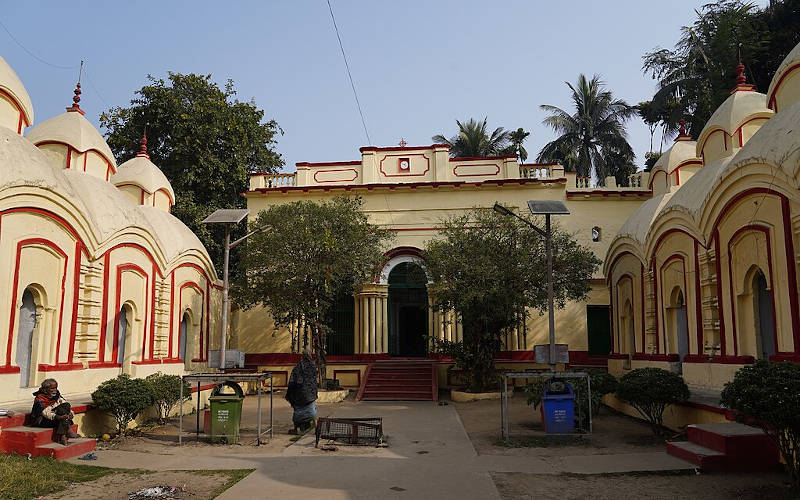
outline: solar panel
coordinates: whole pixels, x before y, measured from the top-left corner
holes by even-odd
[[[231,223],[235,224],[240,222],[249,215],[249,209],[219,209],[204,219],[202,223],[206,224],[213,223]]]
[[[548,214],[555,215],[570,215],[569,211],[563,202],[559,200],[531,200],[527,201],[530,212],[534,215],[544,215]]]

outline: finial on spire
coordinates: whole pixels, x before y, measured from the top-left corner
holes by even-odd
[[[741,44],[739,44],[738,51],[738,63],[736,67],[736,86],[732,89],[731,93],[738,91],[752,91],[755,87],[752,85],[747,83],[745,71],[745,67],[742,61],[741,48]]]
[[[82,92],[80,83],[82,75],[82,70],[84,62],[82,59],[80,63],[79,75],[75,90],[74,89],[73,103],[71,107],[66,108],[66,111],[71,112],[75,111],[83,115],[84,111],[80,109],[80,96]]]
[[[401,148],[405,148],[407,146],[407,142],[403,139],[405,138],[401,138],[400,142],[398,143]]]
[[[146,134],[147,124],[145,124],[143,134],[141,141],[140,151],[139,152],[136,156],[137,157],[144,157],[148,159],[150,158],[148,153],[147,150],[147,138]]]

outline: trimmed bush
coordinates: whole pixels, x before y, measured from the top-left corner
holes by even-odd
[[[139,413],[153,405],[155,401],[152,388],[145,380],[133,378],[126,374],[122,374],[114,378],[101,383],[92,394],[93,403],[97,408],[110,414],[116,420],[120,437],[124,435],[129,423],[136,418]]]
[[[721,394],[721,403],[734,411],[738,421],[759,427],[776,443],[790,472],[792,484],[796,489],[800,489],[800,364],[789,362],[778,362],[760,361],[737,371],[732,381],[726,384]]]
[[[655,435],[663,436],[663,413],[668,405],[684,402],[690,397],[689,389],[680,375],[660,368],[647,367],[632,370],[621,377],[617,391],[617,397],[634,407],[650,424]]]
[[[180,403],[181,387],[182,380],[180,376],[174,375],[169,375],[158,372],[145,377],[145,381],[151,386],[160,422],[166,422],[173,409]],[[191,395],[191,390],[188,384],[183,383],[183,392],[184,400],[189,399]]]

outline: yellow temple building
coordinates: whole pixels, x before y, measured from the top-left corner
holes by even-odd
[[[519,164],[516,155],[480,158],[450,158],[448,145],[435,144],[427,146],[362,147],[360,160],[316,163],[297,162],[296,172],[278,174],[258,173],[250,175],[250,189],[245,194],[251,219],[270,206],[300,200],[322,201],[338,195],[359,196],[370,222],[395,233],[393,247],[387,250],[379,278],[354,297],[343,297],[336,306],[330,325],[334,332],[328,336],[329,376],[347,387],[359,387],[369,364],[377,360],[437,357],[427,352],[423,336],[456,341],[462,338],[461,326],[451,314],[443,315],[431,309],[425,282],[413,282],[411,277],[425,274],[410,272],[414,266],[425,267],[422,252],[427,241],[436,238],[443,219],[480,207],[491,208],[495,201],[527,213],[527,200],[562,200],[572,215],[557,218],[557,223],[602,259],[614,234],[620,230],[623,222],[651,197],[648,172],[640,172],[630,177],[628,187],[618,187],[613,177],[607,178],[605,187],[599,187],[556,164]],[[571,364],[605,366],[610,347],[610,301],[604,275],[599,272],[592,278],[592,289],[586,301],[569,303],[563,310],[556,311],[557,341],[568,345]],[[302,327],[275,329],[267,310],[256,307],[250,310],[233,310],[231,344],[246,352],[246,363],[253,368],[269,369],[285,376],[299,357]],[[531,310],[528,320],[503,338],[503,350],[498,357],[499,367],[533,366],[533,346],[549,342],[547,317]],[[440,386],[448,384],[446,373],[452,362],[440,363]]]
[[[101,135],[80,110],[80,84],[67,112],[35,125],[32,102],[14,70],[0,57],[0,261],[2,265],[0,303],[0,404],[31,400],[31,392],[44,378],[55,377],[66,394],[90,393],[101,382],[124,372],[138,378],[156,372],[179,374],[205,366],[219,316],[219,282],[207,252],[196,236],[170,212],[176,196],[161,170],[149,160],[144,137],[139,154],[120,165]]]
[[[620,376],[632,368],[654,366],[677,371],[693,390],[717,392],[740,368],[759,359],[800,361],[800,310],[797,273],[800,262],[800,114],[800,45],[796,46],[779,67],[765,96],[746,83],[744,65],[738,65],[736,84],[727,100],[715,111],[695,142],[683,132],[652,169],[653,198],[642,204],[614,236],[605,258],[604,271],[610,292],[613,323],[613,352],[608,362],[610,372]]]

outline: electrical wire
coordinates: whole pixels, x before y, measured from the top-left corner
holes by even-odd
[[[17,40],[6,26],[0,20],[0,25],[14,42],[23,50],[29,55],[33,58],[42,63],[48,66],[58,69],[64,70],[68,70],[77,69],[79,65],[65,66],[53,64],[43,59],[35,54],[31,51],[26,48],[22,43]]]
[[[326,0],[328,5],[330,14],[344,61],[355,99],[367,140],[367,144],[372,144],[368,131],[361,105],[359,100],[354,82],[340,35],[335,19],[330,0]]]

